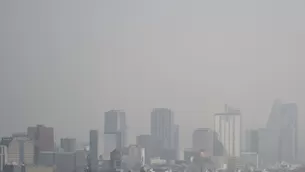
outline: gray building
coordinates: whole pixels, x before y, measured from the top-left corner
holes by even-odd
[[[201,129],[196,129],[193,133],[192,137],[192,141],[193,147],[192,146],[193,151],[197,151],[204,150],[207,154],[212,156],[214,151],[214,131],[208,128],[199,128]]]
[[[42,151],[39,153],[39,157],[38,164],[40,166],[53,167],[55,164],[55,152]]]
[[[251,152],[258,153],[259,145],[259,131],[257,130],[246,130],[245,133],[245,147],[243,151],[247,152]]]
[[[75,172],[75,166],[76,168],[75,161],[75,154],[71,152],[59,152],[55,153],[55,160],[56,172]]]
[[[4,145],[0,145],[0,171],[2,171],[3,170],[5,165],[7,162],[7,155],[8,157],[7,151],[7,147]]]
[[[105,112],[104,125],[104,152],[103,156],[106,160],[110,158],[110,154],[115,148],[120,149],[121,149],[127,145],[127,129],[126,118],[126,114],[124,111],[120,110],[111,110],[107,112]]]
[[[74,138],[62,138],[60,142],[61,147],[64,151],[65,152],[75,152],[76,150],[76,139]]]
[[[175,124],[177,125],[174,125],[174,148],[176,152],[176,158],[180,157],[180,132],[179,125]]]
[[[156,138],[154,138],[150,135],[141,135],[136,137],[136,144],[140,146],[142,148],[144,148],[145,154],[145,161],[147,164],[151,164],[150,163],[151,158],[160,157],[161,157],[162,148],[161,141]]]
[[[91,130],[90,133],[90,145],[89,156],[91,168],[92,172],[97,172],[98,166],[98,137],[99,139],[98,135],[98,131],[96,130]]]
[[[78,172],[84,172],[85,167],[86,169],[87,163],[87,154],[85,150],[76,150],[75,153],[75,171]]]
[[[175,131],[174,122],[174,114],[170,109],[164,108],[155,108],[151,113],[151,135],[155,138],[157,138],[162,141],[162,146],[166,149],[175,149],[174,136],[174,129]]]
[[[264,162],[263,165],[272,163],[277,162],[285,161],[290,163],[294,163],[297,159],[298,145],[298,124],[297,126],[298,118],[298,109],[296,103],[283,103],[279,100],[276,100],[273,105],[271,111],[267,124],[266,129],[260,131],[259,136],[259,151],[260,159]],[[272,144],[273,149],[270,148],[270,144]],[[263,140],[267,138],[269,139],[269,141]]]
[[[280,139],[279,133],[275,130],[267,129],[263,128],[265,129],[259,129],[259,148],[258,152],[259,156],[259,166],[265,168],[265,167],[269,167],[275,165],[278,161],[279,163],[279,153],[280,145],[278,144]]]

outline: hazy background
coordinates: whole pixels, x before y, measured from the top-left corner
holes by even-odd
[[[245,128],[253,128],[264,127],[274,99],[280,98],[285,102],[297,102],[299,107],[300,130],[304,131],[305,74],[305,22],[305,1],[288,1],[284,0],[264,1],[170,1],[156,0],[150,1],[54,0],[50,1],[32,0],[1,0],[0,6],[0,137],[18,131],[24,131],[28,125],[44,124],[55,128],[57,139],[65,136],[74,137],[87,142],[89,129],[99,129],[102,133],[104,112],[113,108],[126,110],[129,133],[129,142],[135,142],[135,135],[149,133],[150,123],[150,113],[153,107],[169,107],[176,113],[176,123],[181,125],[181,147],[190,147],[192,130],[199,127],[213,127],[213,113],[222,111],[225,103],[241,109]],[[304,134],[299,132],[302,139]]]

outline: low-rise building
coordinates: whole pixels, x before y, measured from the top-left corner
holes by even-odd
[[[38,166],[25,166],[25,172],[53,172],[55,171],[54,167],[50,167]]]
[[[75,170],[75,153],[65,152],[59,152],[55,154],[55,160],[56,172],[74,172]]]

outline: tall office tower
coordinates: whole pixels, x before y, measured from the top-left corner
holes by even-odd
[[[259,143],[259,134],[258,130],[246,130],[245,135],[245,151],[248,152],[258,153]]]
[[[279,162],[284,161],[292,163],[297,160],[298,144],[298,123],[297,125],[298,117],[298,109],[296,103],[289,103],[283,104],[280,100],[276,100],[273,105],[267,124],[266,129],[267,131],[264,133],[268,133],[270,138],[275,137],[273,142],[277,144],[278,150],[277,157],[273,157]],[[265,153],[264,151],[260,153]],[[265,157],[260,157],[263,159]],[[274,161],[276,160],[271,160]]]
[[[203,150],[207,153],[207,154],[212,156],[214,151],[214,131],[208,128],[199,128],[201,129],[196,129],[193,133],[192,138],[193,146],[192,150],[197,152]]]
[[[28,127],[27,132],[28,137],[34,141],[35,147],[35,163],[37,163],[39,158],[39,155],[41,151],[54,151],[55,147],[54,130],[52,127],[47,127],[43,125],[38,125],[35,127]]]
[[[163,145],[162,146],[166,149],[173,149],[175,148],[174,139],[174,114],[170,109],[164,108],[155,108],[151,113],[151,135],[156,138],[157,138],[162,141]]]
[[[229,110],[229,111],[222,113],[218,113],[214,115],[214,129],[217,134],[218,139],[222,144],[225,150],[226,154],[226,156],[233,157],[238,157],[240,156],[241,148],[241,130],[242,132],[241,125],[241,114],[239,110]]]
[[[89,152],[90,164],[92,172],[97,172],[98,170],[98,137],[99,139],[98,135],[98,131],[96,130],[90,130],[90,145]]]
[[[65,152],[75,152],[76,150],[76,139],[74,138],[62,138],[60,143],[61,147],[64,151]]]
[[[121,149],[126,146],[127,134],[126,115],[124,111],[120,110],[111,110],[107,112],[105,112],[104,127],[104,151],[103,158],[108,159],[110,158],[110,154],[115,148],[120,149]]]

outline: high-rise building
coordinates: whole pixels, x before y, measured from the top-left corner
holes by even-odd
[[[110,153],[116,148],[121,149],[126,146],[127,137],[127,133],[126,116],[125,112],[121,110],[111,110],[107,112],[105,112],[104,127],[104,152],[103,157],[107,159],[111,158],[110,157]]]
[[[157,138],[162,141],[162,146],[166,149],[175,149],[174,136],[174,128],[175,130],[174,123],[174,114],[170,109],[164,108],[155,108],[151,113],[151,135],[155,138]]]
[[[286,162],[293,163],[297,160],[298,144],[298,109],[296,103],[283,103],[279,100],[275,100],[274,104],[273,104],[266,128],[260,132],[259,137],[259,151],[260,159],[265,162],[264,165],[275,162],[280,162],[284,161]],[[265,138],[269,138],[269,142],[267,144],[266,142]],[[276,150],[271,149],[271,144],[273,148],[276,148]]]
[[[4,145],[6,148],[7,154],[7,158],[6,156],[7,163],[15,163],[18,165],[26,164],[27,165],[33,165],[34,163],[34,145],[33,141],[25,137],[3,137],[1,141],[1,145]]]
[[[4,167],[7,163],[7,155],[8,157],[7,151],[7,147],[4,145],[0,145],[0,171],[3,171]]]
[[[35,147],[35,163],[37,163],[39,158],[40,151],[54,151],[55,147],[54,129],[51,127],[47,127],[43,125],[38,125],[35,127],[28,127],[27,132],[28,138],[29,138],[34,141]]]
[[[60,142],[61,146],[61,147],[64,151],[65,152],[75,152],[76,150],[76,139],[74,138],[62,138]]]
[[[240,156],[241,148],[241,131],[242,133],[241,124],[241,114],[239,110],[227,110],[227,112],[222,113],[218,113],[214,115],[214,129],[217,135],[218,139],[222,144],[225,150],[226,156],[233,157],[238,157]]]
[[[29,127],[27,133],[29,138],[35,141],[35,143],[38,147],[39,149],[39,151],[54,151],[55,147],[54,130],[52,127],[47,127],[43,125],[38,125],[35,127]]]
[[[193,151],[198,151],[204,150],[207,154],[212,156],[214,151],[214,131],[208,128],[199,128],[201,129],[196,129],[193,133],[192,137],[193,143]]]
[[[259,134],[258,130],[246,130],[245,133],[245,150],[243,151],[249,152],[258,153],[259,145]]]
[[[98,131],[96,130],[91,130],[90,133],[90,146],[89,150],[90,149],[89,153],[90,163],[92,172],[97,172],[98,168]]]

